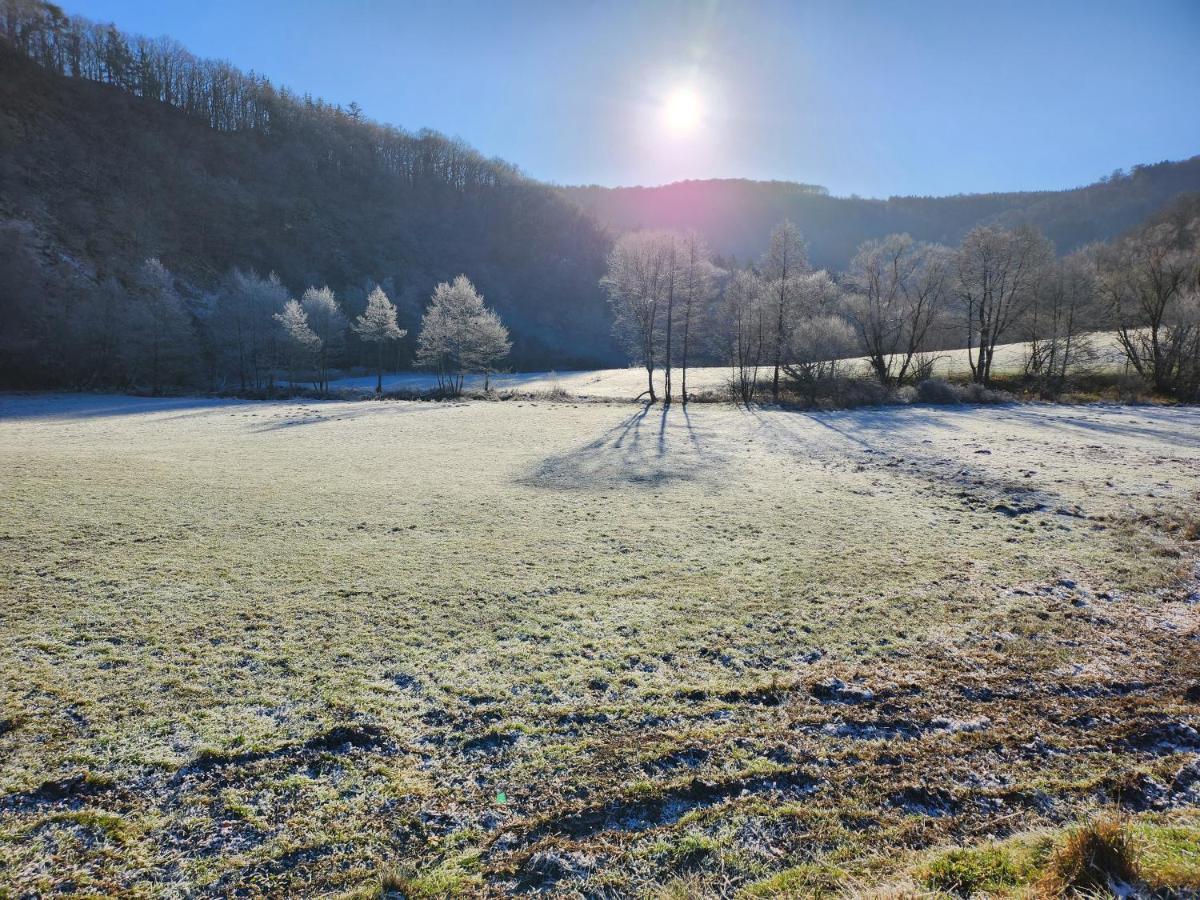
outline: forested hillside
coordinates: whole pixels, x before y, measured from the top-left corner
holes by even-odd
[[[778,221],[790,218],[806,236],[813,264],[833,270],[843,270],[863,241],[895,233],[908,233],[918,240],[954,245],[976,224],[1035,225],[1048,236],[1062,254],[1090,242],[1111,239],[1140,223],[1181,192],[1200,190],[1200,155],[1183,161],[1140,166],[1085,187],[1063,191],[968,194],[945,197],[894,197],[884,200],[830,196],[824,188],[804,184],[733,179],[677,182],[659,187],[565,187],[562,192],[613,229],[694,227],[703,233],[715,252],[746,260],[756,258],[766,249],[769,232]]]
[[[147,41],[81,20],[58,17],[50,7],[9,1],[0,28],[0,306],[3,379],[9,383],[78,380],[71,357],[84,353],[90,317],[104,314],[96,296],[128,287],[144,260],[157,256],[174,278],[205,343],[204,315],[231,267],[277,272],[288,291],[298,296],[308,285],[330,284],[351,316],[361,311],[371,286],[378,281],[398,304],[403,327],[414,327],[435,284],[465,272],[511,328],[514,344],[510,365],[583,366],[615,361],[606,305],[598,284],[609,242],[592,220],[549,188],[525,178],[515,168],[434,133],[411,134],[365,120],[360,113],[289,94],[225,64],[197,60],[171,41]],[[364,349],[350,343],[344,362],[355,363]],[[200,346],[200,367],[213,369],[212,353]],[[395,362],[405,364],[412,340],[404,343]]]

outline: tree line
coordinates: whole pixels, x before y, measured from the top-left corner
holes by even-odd
[[[844,272],[833,273],[810,266],[805,239],[793,223],[783,221],[771,233],[769,249],[757,263],[747,266],[713,256],[698,233],[655,230],[628,232],[615,241],[602,282],[614,311],[614,328],[647,376],[646,397],[656,402],[655,371],[663,370],[663,402],[688,401],[687,368],[698,357],[715,355],[730,366],[733,395],[746,404],[768,396],[777,403],[785,391],[812,398],[816,385],[837,375],[845,358],[863,357],[874,380],[887,389],[929,378],[935,350],[965,348],[972,382],[986,387],[996,380],[996,347],[1007,342],[1027,342],[1023,376],[1045,396],[1057,396],[1096,356],[1090,332],[1114,330],[1129,367],[1157,393],[1182,399],[1200,398],[1200,195],[1188,195],[1134,231],[1108,244],[1091,244],[1060,259],[1042,232],[1031,226],[977,226],[955,247],[919,242],[902,233],[862,243]]]
[[[372,287],[359,314],[350,313],[329,286],[311,286],[295,300],[274,273],[265,276],[234,269],[199,308],[188,304],[177,289],[172,274],[158,259],[144,261],[130,287],[110,285],[100,295],[102,302],[81,311],[72,333],[61,335],[61,347],[84,355],[89,365],[79,386],[118,385],[159,393],[168,388],[208,381],[211,388],[272,397],[285,379],[290,392],[309,384],[318,393],[328,393],[332,372],[348,363],[347,346],[357,339],[376,377],[375,392],[381,393],[390,350],[408,334],[398,324],[397,309],[381,285]],[[466,374],[490,374],[511,349],[507,328],[465,275],[437,285],[421,320],[415,355],[416,365],[434,371],[442,391],[460,394]]]

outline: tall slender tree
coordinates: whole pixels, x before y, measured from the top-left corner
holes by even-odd
[[[701,235],[692,229],[684,233],[681,242],[681,253],[680,294],[682,307],[681,336],[681,400],[686,406],[688,399],[687,376],[693,336],[703,325],[703,318],[713,298],[714,289],[721,271],[711,262],[711,254]]]
[[[796,281],[809,269],[806,243],[800,231],[792,222],[785,220],[777,225],[772,232],[769,248],[762,261],[762,273],[768,284],[773,307],[772,312],[771,356],[773,365],[772,388],[772,401],[778,403],[780,390],[780,372],[785,362],[784,356],[788,343],[788,328],[792,318]]]
[[[633,358],[642,364],[647,374],[647,390],[638,396],[648,395],[651,403],[657,400],[654,382],[663,322],[662,309],[666,304],[667,287],[672,263],[669,249],[675,238],[662,231],[627,232],[617,240],[609,256],[607,271],[600,282],[608,293],[614,314],[614,330],[627,345]]]
[[[301,303],[293,298],[286,301],[282,310],[274,316],[286,338],[289,389],[295,389],[297,367],[301,364],[307,365],[315,352],[319,339],[309,326],[307,315]]]
[[[376,394],[382,394],[382,379],[385,347],[389,342],[401,340],[408,333],[397,325],[397,310],[380,286],[376,285],[368,296],[365,310],[353,323],[353,330],[364,341],[377,345],[377,373]]]

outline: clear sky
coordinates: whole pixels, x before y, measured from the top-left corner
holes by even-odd
[[[413,0],[407,3],[378,0],[62,0],[67,10],[135,32],[176,37],[198,55],[224,58],[294,89],[345,104],[355,99],[371,117],[415,130],[426,126],[465,139],[483,152],[510,160],[534,177],[562,183],[655,184],[688,178],[742,177],[822,183],[836,193],[876,196],[1070,187],[1090,182],[1117,168],[1200,154],[1200,0],[898,0],[822,2],[625,0]]]

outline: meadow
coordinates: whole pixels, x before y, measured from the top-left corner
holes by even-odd
[[[545,371],[493,374],[485,379],[492,390],[530,393],[560,391],[573,397],[612,400],[628,400],[646,389],[647,379],[644,368],[632,366],[624,368],[577,371]],[[1088,367],[1097,374],[1115,375],[1126,368],[1125,356],[1113,332],[1098,332],[1087,336],[1095,358]],[[726,399],[731,371],[728,366],[694,366],[688,368],[688,391],[708,398]],[[938,378],[962,381],[970,380],[970,366],[966,349],[929,353],[932,374]],[[436,377],[430,372],[411,371],[386,374],[383,379],[384,392],[413,392],[430,391],[437,387]],[[1029,343],[1017,342],[996,346],[995,370],[998,377],[1015,377],[1020,374],[1029,351]],[[376,384],[375,375],[348,375],[331,381],[331,389],[348,393],[372,393]],[[842,369],[848,376],[870,377],[870,368],[865,358],[853,358],[842,361]],[[484,375],[470,375],[464,380],[467,391],[482,391],[485,385]],[[663,392],[664,376],[660,365],[655,372],[656,391]],[[759,376],[769,380],[771,369],[764,364]],[[674,374],[676,391],[680,389],[680,371],[677,367]]]
[[[537,890],[594,896],[800,896],[905,891],[1028,895],[1070,828],[1097,815],[1120,814],[1138,836],[1142,879],[1163,891],[1200,891],[1200,542],[1200,408],[1101,406],[898,407],[822,413],[518,399],[499,402],[260,402],[77,395],[0,395],[0,897],[73,893],[136,896],[497,896]]]

